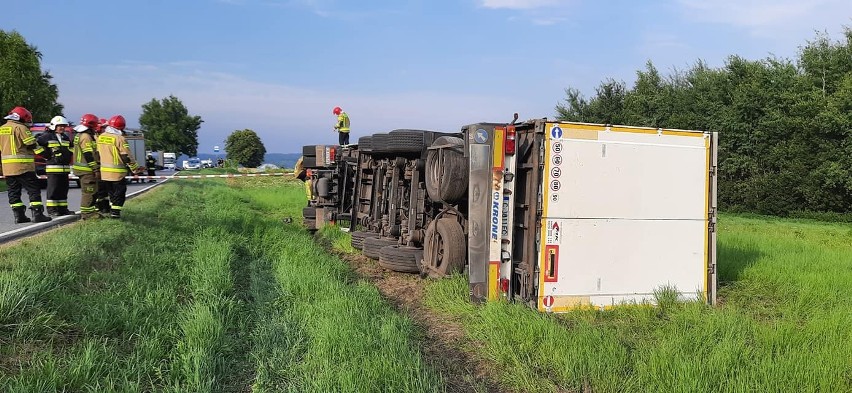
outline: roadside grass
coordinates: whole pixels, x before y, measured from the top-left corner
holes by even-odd
[[[237,391],[442,391],[444,381],[422,358],[410,320],[395,313],[372,286],[357,281],[343,262],[319,248],[297,222],[282,224],[281,217],[298,217],[305,199],[300,186],[287,186],[288,181],[267,179],[175,181],[148,195],[129,201],[122,220],[77,223],[0,250],[0,392],[63,391],[156,391],[179,392]]]
[[[724,215],[719,224],[719,258],[720,306],[713,308],[697,303],[665,302],[666,307],[633,306],[604,311],[575,311],[560,315],[545,315],[517,304],[490,303],[478,308],[468,303],[467,278],[460,276],[428,283],[425,301],[429,307],[453,318],[463,326],[471,344],[468,350],[491,362],[502,384],[514,390],[527,392],[578,391],[589,388],[597,392],[667,391],[688,392],[795,391],[799,392],[852,391],[852,290],[852,230],[847,225],[764,218],[746,218]]]
[[[719,225],[719,305],[715,308],[692,302],[676,302],[673,288],[660,288],[656,293],[658,306],[625,306],[606,311],[580,310],[558,315],[546,315],[519,304],[495,302],[476,307],[469,302],[467,278],[462,275],[426,282],[424,304],[461,325],[467,338],[463,349],[486,362],[501,386],[519,392],[582,391],[609,392],[660,391],[692,392],[791,391],[801,392],[852,391],[852,290],[852,229],[847,225],[814,221],[723,215]],[[339,250],[346,252],[350,236],[331,227],[319,232]]]

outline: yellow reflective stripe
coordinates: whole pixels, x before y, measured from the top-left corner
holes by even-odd
[[[24,203],[21,202],[17,203],[16,203],[9,205],[14,208],[17,207],[23,207],[25,206]]]
[[[32,151],[36,154],[42,154],[40,153],[44,152],[44,148],[43,148],[40,146],[38,146]]]
[[[93,152],[93,149],[89,146],[87,145],[81,149],[83,153],[88,152]]]
[[[31,136],[27,137],[22,139],[23,144],[28,145],[34,144],[35,142],[35,138]]]
[[[34,163],[34,158],[16,158],[14,159],[2,159],[2,163]]]
[[[102,173],[103,172],[121,173],[125,173],[127,172],[126,168],[115,168],[103,166],[101,168]]]
[[[39,201],[31,201],[30,204],[30,206],[40,206],[43,204]]]
[[[74,171],[85,172],[92,172],[93,170],[94,169],[87,166],[83,166],[75,165],[72,167]]]
[[[113,205],[115,204],[111,205],[111,209],[114,210],[122,210],[122,206],[118,205]]]

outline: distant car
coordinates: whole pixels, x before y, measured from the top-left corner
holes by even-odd
[[[183,168],[184,170],[188,170],[201,169],[202,165],[200,159],[196,158],[190,158],[189,160],[185,160],[184,163]]]

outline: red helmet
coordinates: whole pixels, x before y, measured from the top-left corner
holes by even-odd
[[[28,124],[32,123],[32,115],[30,111],[23,107],[19,106],[12,109],[9,113],[9,115],[17,114],[19,121],[23,123]]]
[[[115,115],[109,119],[108,124],[109,126],[119,130],[124,130],[126,126],[126,122],[124,117],[121,115]]]
[[[336,115],[340,115],[340,114],[342,111],[343,110],[339,107],[335,107],[333,110],[333,114]]]
[[[93,114],[85,114],[81,117],[80,124],[93,130],[97,130],[99,123],[98,125],[99,118]]]

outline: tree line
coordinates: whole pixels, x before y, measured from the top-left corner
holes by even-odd
[[[42,54],[19,33],[15,31],[7,32],[0,29],[0,111],[7,111],[16,106],[24,106],[31,112],[36,121],[49,119],[54,116],[63,114],[64,106],[58,102],[59,89],[52,81],[52,74],[41,69]],[[143,105],[139,123],[144,133],[148,149],[155,151],[173,152],[190,156],[197,155],[199,130],[203,121],[200,116],[191,115],[185,105],[176,96],[171,95],[159,100],[155,98]],[[261,164],[265,153],[263,143],[253,130],[234,130],[227,140],[225,148],[228,158],[241,165],[248,167],[255,167]],[[135,157],[141,161],[145,157]]]
[[[559,120],[713,131],[719,131],[719,202],[721,210],[753,212],[783,216],[808,212],[852,213],[852,30],[846,27],[842,40],[833,41],[824,32],[800,47],[796,59],[772,57],[760,60],[748,60],[734,54],[726,59],[724,66],[713,68],[699,60],[687,70],[675,70],[663,76],[650,61],[636,73],[636,80],[630,88],[622,81],[607,79],[596,87],[594,96],[587,99],[575,88],[566,88],[566,98],[555,107]]]

